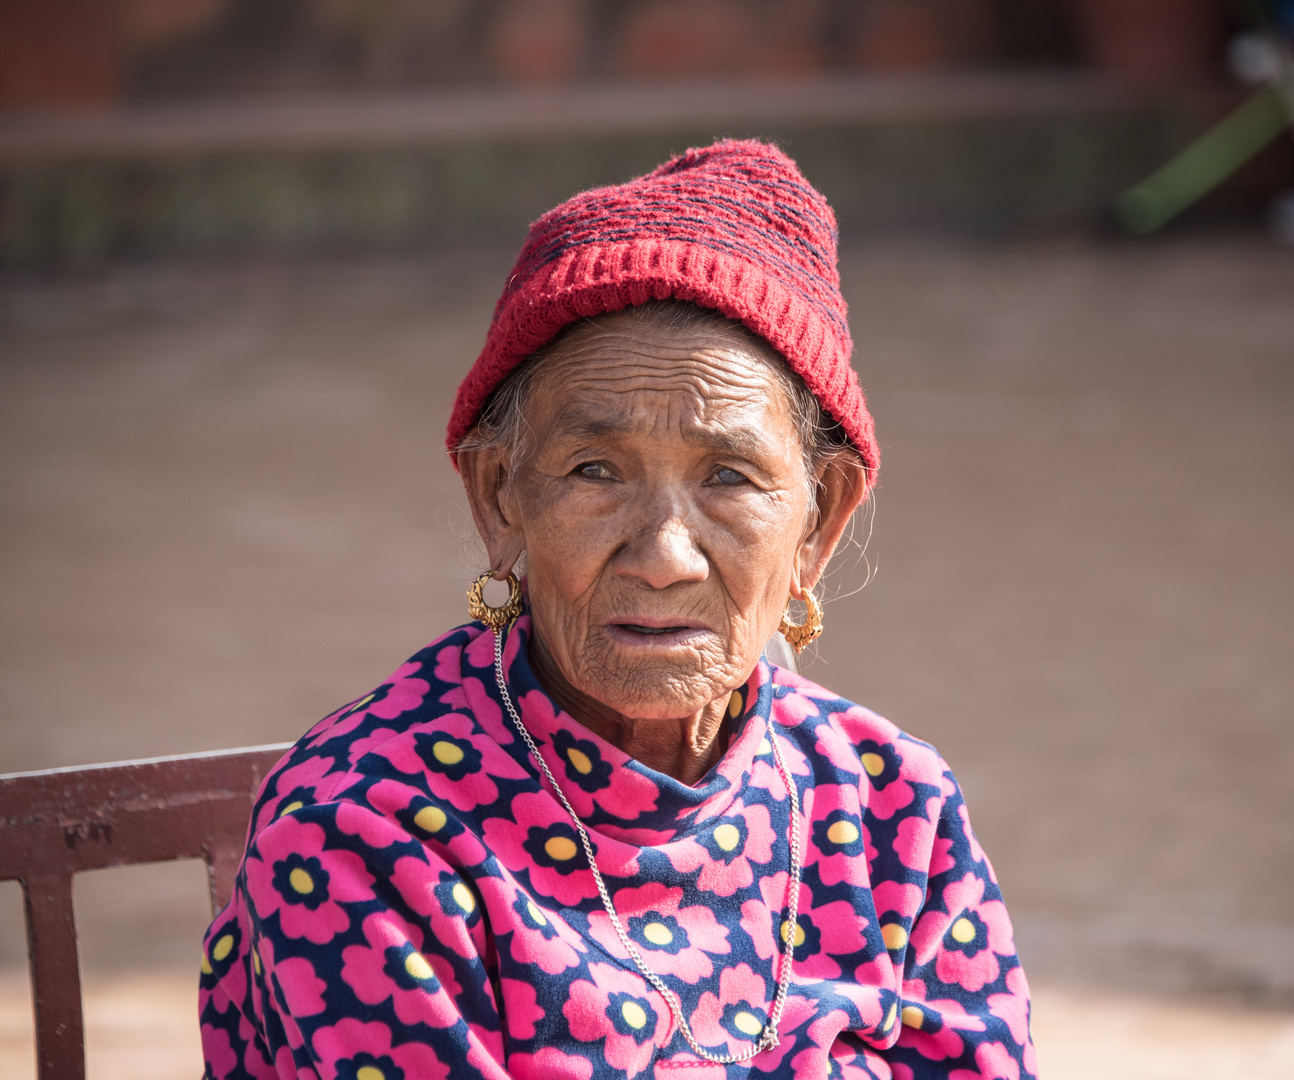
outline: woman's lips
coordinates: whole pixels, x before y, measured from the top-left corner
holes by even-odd
[[[689,621],[675,621],[667,619],[626,619],[610,621],[604,624],[604,629],[616,640],[629,645],[681,645],[711,633],[708,627]]]

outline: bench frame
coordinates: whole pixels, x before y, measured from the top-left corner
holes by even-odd
[[[0,879],[22,882],[36,1038],[38,1080],[85,1080],[84,1031],[72,878],[78,872],[115,866],[201,857],[207,865],[213,914],[228,901],[245,844],[251,808],[262,780],[291,744],[283,744],[0,776]]]

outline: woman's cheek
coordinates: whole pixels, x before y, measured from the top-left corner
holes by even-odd
[[[626,496],[623,485],[567,482],[558,482],[545,491],[540,499],[532,500],[533,509],[528,510],[528,515],[538,519],[553,519],[557,522],[569,525],[578,520],[592,517],[601,518],[615,514],[625,504]]]
[[[534,484],[522,504],[523,522],[527,546],[533,560],[536,555],[543,558],[545,547],[552,548],[551,553],[560,557],[564,546],[573,540],[577,541],[586,535],[589,520],[605,516],[604,505],[607,500],[604,494],[590,489],[593,485],[575,485],[564,479]]]
[[[766,570],[771,570],[779,561],[792,559],[803,527],[800,515],[786,512],[786,508],[762,498],[740,507],[724,506],[722,514],[711,514],[711,519],[717,527],[718,536],[722,537],[721,546],[737,552],[744,565],[757,564]]]
[[[780,490],[766,491],[754,489],[725,490],[721,488],[709,490],[700,502],[707,516],[736,531],[756,533],[770,529],[782,532],[800,522],[806,513],[803,493]]]
[[[578,506],[558,503],[539,520],[531,519],[527,522],[526,537],[528,571],[533,583],[541,583],[567,619],[572,613],[567,609],[584,605],[591,594],[591,587],[602,573],[611,553],[615,551],[614,533],[605,520]]]

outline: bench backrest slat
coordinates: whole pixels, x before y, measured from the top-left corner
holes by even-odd
[[[23,886],[36,1031],[39,1080],[84,1080],[84,1045],[72,880],[76,872],[113,866],[199,857],[206,862],[213,913],[228,901],[244,843],[251,807],[262,780],[291,744],[0,776],[0,880],[19,880]]]

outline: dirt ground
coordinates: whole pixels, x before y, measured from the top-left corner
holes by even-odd
[[[885,460],[874,509],[829,580],[826,635],[808,674],[939,745],[964,784],[977,831],[995,863],[1038,996],[1037,1036],[1048,1077],[1294,1077],[1294,356],[1294,253],[1257,237],[1221,236],[1128,245],[1069,241],[996,247],[894,242],[849,248],[842,261],[861,374],[876,416]],[[478,252],[229,265],[149,265],[0,284],[0,772],[291,739],[336,705],[362,694],[422,643],[463,618],[465,582],[483,566],[441,438],[454,386],[478,350],[510,253]],[[91,1075],[157,1077],[196,1070],[182,999],[206,915],[200,869],[180,864],[86,875],[77,883],[91,1008]],[[0,1070],[27,1059],[19,891],[0,885]]]

